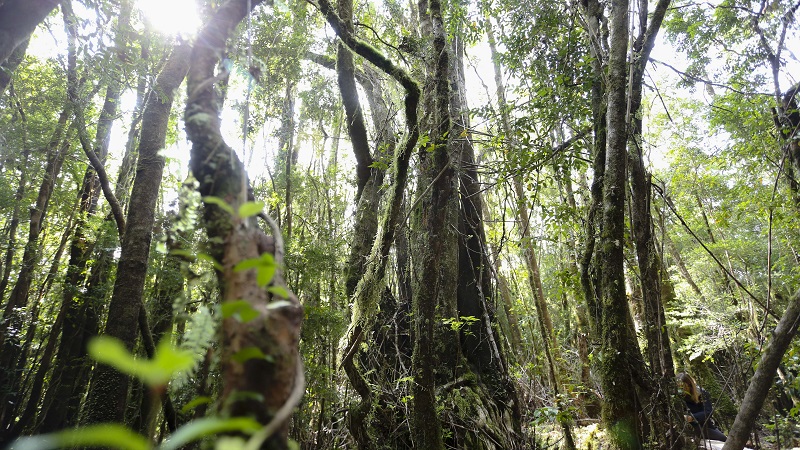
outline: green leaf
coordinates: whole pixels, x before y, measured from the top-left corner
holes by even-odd
[[[271,286],[266,290],[276,296],[286,299],[288,299],[290,294],[289,295],[289,291],[285,288],[281,286]]]
[[[197,407],[202,405],[211,403],[212,399],[207,396],[198,396],[189,402],[181,408],[181,413],[186,413]]]
[[[210,417],[192,421],[182,426],[174,433],[160,446],[159,450],[177,450],[177,449],[206,436],[236,431],[248,434],[252,434],[261,428],[261,424],[251,418],[240,417],[230,418],[222,418]]]
[[[259,348],[254,346],[250,346],[242,349],[230,357],[235,361],[241,363],[243,363],[251,359],[268,359],[266,355]]]
[[[257,269],[257,281],[260,286],[266,286],[272,279],[276,271],[277,267],[275,263],[273,255],[269,253],[264,253],[258,258],[252,258],[241,261],[234,266],[234,271],[237,272],[253,269]]]
[[[221,271],[223,270],[223,266],[211,256],[205,253],[198,253],[196,258],[205,261],[210,262],[216,270]]]
[[[217,206],[221,209],[227,212],[232,216],[235,214],[233,208],[224,200],[218,197],[210,196],[204,196],[203,201],[207,204],[212,204]]]
[[[11,444],[8,450],[43,450],[59,448],[86,447],[108,447],[126,450],[147,450],[151,448],[147,439],[124,426],[117,424],[100,424],[82,428],[67,430],[56,433],[19,439]]]
[[[258,268],[261,264],[261,258],[251,258],[243,260],[236,264],[233,268],[234,272],[239,272],[252,269]]]
[[[265,205],[261,200],[257,202],[247,202],[241,205],[238,212],[239,217],[243,218],[247,218],[258,214],[262,212]]]
[[[240,450],[244,449],[246,445],[246,441],[242,437],[228,436],[220,436],[215,443],[215,450]]]
[[[156,349],[153,360],[136,359],[118,339],[106,336],[98,336],[90,341],[88,347],[89,355],[98,362],[107,364],[128,375],[134,376],[150,386],[160,386],[166,384],[175,373],[190,369],[194,364],[194,359],[189,352],[174,348],[167,339],[161,341]]]
[[[234,301],[228,301],[223,303],[221,308],[223,317],[224,318],[236,317],[241,323],[246,323],[257,318],[259,314],[250,304],[250,303],[244,300],[238,300]]]
[[[192,251],[183,249],[174,249],[170,251],[171,256],[172,255],[193,262],[197,258],[196,256]]]

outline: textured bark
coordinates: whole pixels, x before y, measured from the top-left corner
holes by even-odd
[[[7,0],[0,3],[0,65],[5,63],[17,47],[26,42],[33,31],[60,2],[60,0]]]
[[[637,345],[629,325],[630,321],[625,285],[623,245],[625,228],[625,209],[627,142],[627,69],[628,29],[628,0],[613,0],[611,4],[610,21],[610,46],[608,64],[608,91],[607,140],[602,209],[602,227],[598,260],[603,266],[601,282],[601,359],[599,366],[605,400],[603,404],[603,424],[609,432],[615,446],[621,449],[639,449],[642,445],[642,437],[638,422],[638,408],[636,392],[632,387],[633,376],[631,372]]]
[[[642,148],[642,127],[641,110],[644,71],[670,0],[660,0],[648,22],[648,2],[640,2],[638,21],[639,34],[633,43],[634,60],[632,64],[628,101],[630,128],[630,144],[631,222],[633,238],[635,243],[642,291],[644,311],[644,331],[647,341],[647,349],[651,386],[648,386],[650,407],[646,418],[649,428],[646,432],[655,440],[662,449],[680,448],[684,445],[680,431],[684,424],[681,419],[684,407],[672,393],[675,377],[674,366],[662,299],[662,265],[655,241],[651,205],[651,178],[646,168]]]
[[[365,276],[370,253],[377,235],[379,218],[380,189],[383,181],[383,171],[370,169],[373,159],[369,145],[365,121],[359,100],[355,77],[354,57],[346,44],[340,41],[337,47],[337,80],[345,112],[346,126],[356,161],[357,192],[356,197],[356,221],[354,226],[353,239],[347,269],[345,284],[346,293],[349,299],[355,294],[358,283]],[[375,444],[369,434],[367,428],[367,422],[373,407],[373,394],[361,371],[356,365],[355,359],[351,357],[343,360],[343,367],[352,385],[361,398],[360,402],[352,407],[348,419],[348,426],[359,449],[366,450],[375,448]],[[354,34],[353,21],[353,0],[339,0],[337,4],[338,15],[347,33]],[[357,324],[356,335],[360,337],[363,333],[363,324]],[[377,311],[362,311],[363,314],[374,315]]]
[[[138,334],[138,327],[130,325],[138,322],[147,270],[155,216],[155,209],[163,173],[164,157],[159,153],[164,146],[174,94],[188,72],[190,48],[188,44],[182,44],[174,49],[166,65],[156,81],[154,89],[155,95],[151,95],[143,113],[141,138],[138,151],[139,159],[133,187],[127,228],[123,237],[117,275],[111,300],[104,334],[120,339],[129,350],[133,348]],[[127,377],[106,366],[100,365],[95,370],[87,402],[86,422],[91,423],[106,421],[120,421],[124,419],[129,381]]]
[[[415,379],[411,389],[413,400],[410,427],[415,446],[435,450],[444,448],[442,424],[437,414],[436,383],[436,372],[451,374],[462,356],[456,335],[446,330],[439,334],[446,339],[437,343],[437,323],[445,318],[458,319],[458,313],[451,300],[456,298],[458,249],[457,237],[450,224],[457,224],[458,202],[455,191],[457,177],[447,137],[450,130],[449,91],[450,50],[447,45],[440,2],[421,0],[418,4],[421,21],[422,36],[431,41],[425,88],[432,109],[427,109],[431,150],[423,149],[420,153],[418,195],[419,211],[417,237],[414,247],[417,253],[415,283],[412,302],[414,344],[412,358],[412,374]],[[449,349],[444,361],[436,348]]]
[[[409,160],[419,137],[417,110],[420,96],[420,91],[415,80],[404,71],[373,48],[356,38],[336,12],[328,0],[319,0],[319,9],[345,45],[401,84],[406,91],[405,100],[406,132],[404,143],[395,154],[392,166],[394,183],[391,189],[391,195],[382,214],[377,236],[371,247],[369,259],[364,266],[359,282],[359,268],[349,268],[347,288],[353,290],[354,313],[347,334],[347,344],[342,354],[342,364],[351,382],[362,397],[362,403],[357,412],[362,414],[372,406],[363,399],[370,399],[371,390],[354,364],[353,359],[364,337],[365,330],[370,330],[375,319],[374,313],[383,291],[387,258],[395,237],[396,228],[399,222],[408,174]],[[367,446],[372,445],[362,425],[356,423],[359,442]],[[369,206],[364,199],[369,197],[369,202],[377,208],[377,200],[371,195],[362,194],[358,208]],[[354,238],[364,246],[353,254],[365,251],[368,236],[358,236]],[[368,184],[373,182],[375,191],[380,187],[377,176],[372,176]],[[372,214],[365,214],[365,218],[371,218]]]
[[[24,59],[30,39],[28,38],[16,47],[5,63],[0,64],[0,98],[2,98],[5,91],[11,82],[14,73]]]
[[[745,445],[758,417],[769,390],[774,383],[775,376],[783,356],[797,332],[800,321],[800,290],[791,299],[787,308],[774,330],[772,339],[762,354],[756,371],[750,381],[746,393],[722,450],[741,450]]]
[[[289,294],[289,304],[272,306],[272,296],[256,283],[256,270],[235,271],[234,266],[243,260],[256,258],[271,250],[262,244],[269,240],[252,220],[232,217],[217,206],[207,202],[204,209],[203,222],[210,240],[209,252],[223,267],[217,272],[223,301],[246,300],[259,315],[257,319],[243,324],[233,317],[222,320],[222,375],[223,389],[219,404],[229,406],[231,415],[252,417],[276,430],[264,443],[262,448],[287,449],[288,419],[303,390],[302,366],[298,352],[302,308],[294,294]],[[199,184],[198,190],[202,196],[214,196],[226,202],[236,211],[248,198],[248,184],[242,163],[221,137],[217,94],[214,89],[215,79],[214,70],[229,37],[238,23],[249,13],[248,5],[257,6],[261,1],[229,0],[216,9],[214,14],[200,32],[192,53],[187,85],[188,99],[184,117],[187,133],[192,143],[190,167]],[[255,347],[270,358],[254,358],[241,362],[232,356],[248,347]],[[231,398],[236,392],[254,392],[262,395],[263,400]],[[285,285],[278,272],[272,282],[278,285]],[[271,251],[278,254],[277,261],[281,263],[281,248],[273,247]]]
[[[449,134],[454,137],[452,142],[453,154],[457,155],[459,183],[458,258],[457,305],[459,317],[474,317],[479,320],[461,327],[460,334],[461,347],[472,371],[477,374],[480,381],[474,388],[475,392],[483,392],[481,408],[491,412],[485,423],[472,422],[475,410],[466,409],[459,412],[467,418],[464,429],[471,430],[478,427],[486,429],[457,433],[449,445],[456,445],[460,442],[481,442],[480,434],[491,434],[500,448],[510,449],[518,445],[521,434],[519,400],[513,383],[509,376],[506,353],[501,348],[494,314],[495,300],[491,295],[494,290],[482,215],[483,205],[482,193],[483,187],[479,180],[475,153],[470,134],[469,111],[464,70],[464,42],[455,38],[451,44],[452,54],[450,81],[450,115],[453,120]],[[473,448],[491,448],[483,442]],[[568,432],[568,445],[573,449],[571,434]]]
[[[579,264],[581,279],[581,285],[587,306],[592,339],[599,340],[599,325],[601,321],[602,311],[600,307],[600,281],[602,277],[602,264],[596,264],[597,240],[602,228],[600,209],[602,201],[605,172],[607,129],[607,106],[605,70],[604,62],[608,46],[607,29],[604,25],[603,7],[598,0],[588,0],[583,6],[583,15],[592,55],[591,94],[593,137],[592,167],[594,176],[590,189],[591,199],[587,216],[584,245]]]

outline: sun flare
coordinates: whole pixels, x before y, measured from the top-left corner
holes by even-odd
[[[201,24],[198,8],[196,0],[138,0],[138,6],[145,18],[154,29],[161,33],[168,35],[172,35],[191,36],[197,32]]]

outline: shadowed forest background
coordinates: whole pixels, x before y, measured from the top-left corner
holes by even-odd
[[[689,448],[697,446],[675,376],[688,371],[712,397],[715,421],[728,436],[724,449],[797,447],[800,443],[800,347],[794,339],[800,319],[800,225],[799,1],[462,0],[194,0],[0,0],[0,445],[18,449],[103,446],[130,449],[380,449]]]

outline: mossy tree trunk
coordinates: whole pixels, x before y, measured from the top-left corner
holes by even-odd
[[[638,413],[641,404],[632,383],[638,347],[629,324],[631,323],[627,299],[624,268],[625,202],[627,171],[627,96],[628,0],[613,0],[610,5],[608,71],[607,133],[602,205],[602,227],[597,258],[598,263],[603,265],[600,293],[600,304],[602,311],[599,326],[601,345],[599,368],[604,397],[602,413],[604,425],[609,432],[615,447],[622,449],[640,449],[643,445]]]

